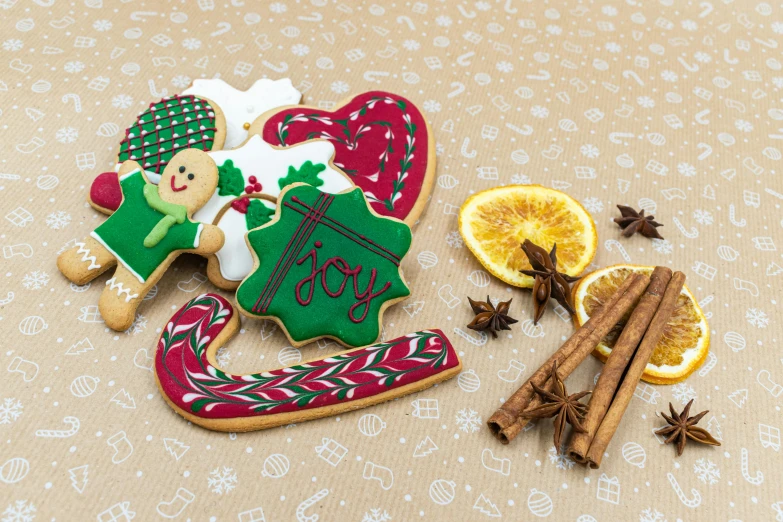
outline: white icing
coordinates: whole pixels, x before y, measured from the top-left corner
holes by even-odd
[[[90,250],[86,248],[85,242],[78,242],[74,244],[78,247],[77,254],[82,254],[81,261],[90,263],[87,269],[89,271],[100,268],[101,264],[97,264],[97,259],[95,255],[91,255]]]
[[[122,282],[116,280],[116,277],[113,277],[106,281],[106,285],[110,287],[111,291],[117,289],[117,294],[120,298],[124,292],[126,294],[125,301],[126,303],[133,299],[137,298],[139,294],[131,294],[129,288],[125,288]]]
[[[251,123],[259,116],[269,110],[279,107],[298,104],[301,100],[301,94],[292,84],[291,79],[285,78],[276,81],[265,79],[258,80],[246,91],[240,91],[221,79],[195,79],[192,86],[181,93],[205,97],[212,101],[223,111],[226,120],[227,132],[225,143],[222,149],[226,150],[236,148],[247,139],[248,134],[243,125],[247,123]]]
[[[317,188],[326,193],[335,193],[350,189],[353,185],[346,175],[332,167],[329,162],[334,156],[334,145],[327,140],[315,140],[291,147],[283,148],[276,148],[263,141],[260,136],[254,135],[242,147],[232,150],[216,151],[208,153],[219,167],[227,160],[232,160],[235,167],[240,169],[245,180],[245,185],[250,185],[249,176],[255,176],[258,183],[262,183],[262,191],[258,193],[277,198],[281,191],[278,180],[287,176],[289,165],[299,169],[304,162],[310,161],[314,164],[324,164],[327,168],[317,175],[325,183]],[[220,264],[221,274],[226,280],[237,281],[242,280],[249,272],[252,267],[252,259],[245,243],[244,238],[247,228],[244,215],[229,207],[217,224],[223,231],[226,237],[224,247],[216,254]],[[208,202],[192,216],[194,220],[206,223],[212,223],[223,208],[237,196],[221,196],[216,192]]]

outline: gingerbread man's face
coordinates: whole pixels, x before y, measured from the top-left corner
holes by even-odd
[[[162,199],[167,202],[187,207],[189,215],[200,208],[211,198],[215,191],[218,183],[218,170],[215,163],[205,152],[195,149],[186,149],[176,155],[169,163],[164,170],[159,185],[159,194]]]

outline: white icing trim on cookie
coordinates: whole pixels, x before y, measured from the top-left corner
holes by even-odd
[[[110,287],[111,290],[117,289],[117,295],[121,297],[124,292],[126,294],[125,301],[126,303],[133,299],[137,298],[139,294],[131,294],[129,288],[124,288],[123,283],[119,281],[116,281],[116,277],[113,277],[106,281],[106,285]]]
[[[247,139],[248,133],[244,127],[245,123],[251,124],[261,114],[275,108],[290,105],[298,104],[301,100],[302,95],[292,84],[291,80],[287,78],[277,80],[263,79],[257,80],[247,91],[242,91],[235,88],[221,79],[196,79],[191,86],[182,93],[206,98],[215,103],[224,112],[227,129],[224,150],[232,149],[238,146]]]
[[[90,250],[86,248],[86,244],[83,242],[78,242],[74,244],[78,247],[77,254],[83,254],[81,260],[83,262],[91,262],[87,268],[88,271],[90,271],[101,267],[101,265],[97,263],[97,257],[93,255],[90,255]]]

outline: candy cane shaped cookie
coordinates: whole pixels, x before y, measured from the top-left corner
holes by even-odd
[[[166,402],[185,419],[208,429],[231,432],[252,431],[334,415],[366,407],[422,390],[456,375],[461,369],[461,362],[445,334],[438,330],[425,330],[387,341],[287,367],[252,374],[234,375],[221,370],[216,363],[216,353],[239,329],[239,316],[227,300],[217,294],[203,294],[190,301],[175,313],[164,329],[159,340],[155,357],[155,372],[157,383]]]

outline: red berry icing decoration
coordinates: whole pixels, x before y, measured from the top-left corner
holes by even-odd
[[[248,208],[250,204],[250,198],[246,197],[242,197],[231,202],[231,205],[233,209],[240,213],[245,214],[247,213]]]

